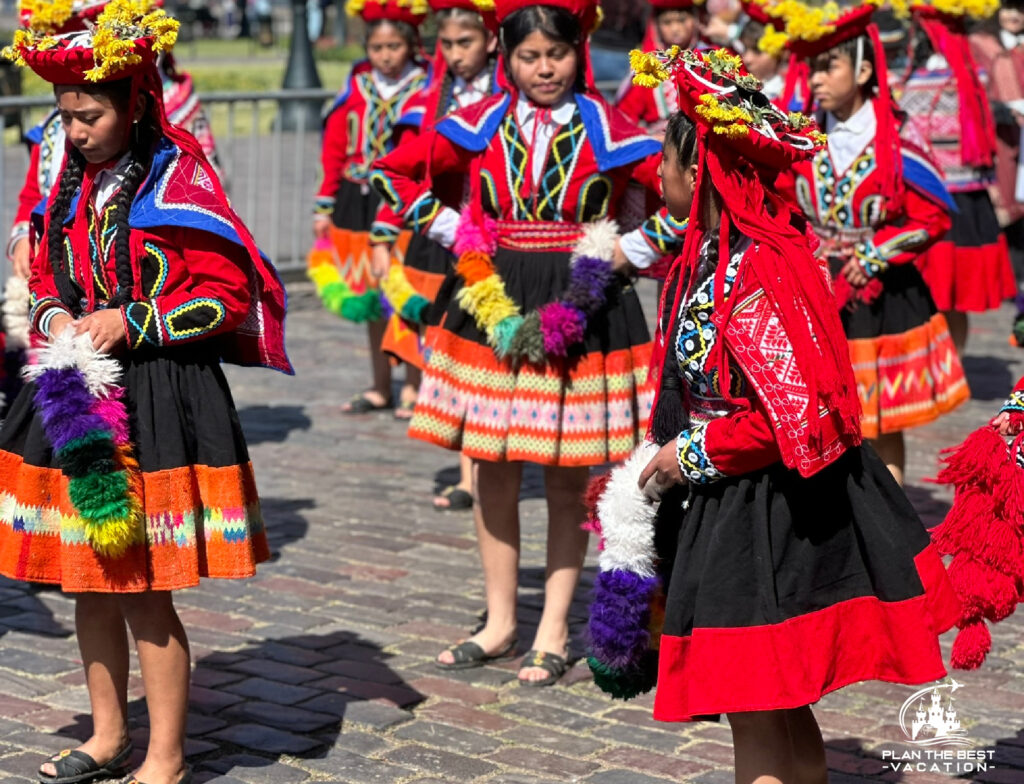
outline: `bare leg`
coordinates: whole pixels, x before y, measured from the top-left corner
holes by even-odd
[[[389,358],[381,350],[382,341],[386,328],[387,322],[384,318],[368,323],[368,333],[369,347],[373,376],[373,391],[380,396],[380,401],[374,400],[373,402],[385,402],[391,400],[391,384],[392,370]]]
[[[93,718],[93,734],[79,749],[102,765],[114,758],[128,743],[127,718],[127,690],[129,671],[129,653],[125,624],[116,596],[108,594],[87,593],[76,596],[75,618],[77,638],[83,662]],[[40,771],[51,776],[55,775],[54,765],[45,762]]]
[[[411,419],[413,415],[413,411],[411,407],[403,407],[414,405],[417,400],[419,387],[422,379],[422,370],[415,366],[406,364],[405,382],[400,392],[400,402],[403,406],[396,409],[395,413],[395,417],[401,420],[406,420]]]
[[[799,784],[828,784],[828,771],[824,744],[820,729],[809,705],[799,708],[785,711],[793,752],[795,770]]]
[[[966,312],[956,311],[944,311],[943,314],[947,322],[949,329],[951,338],[959,354],[962,358],[968,337],[969,326],[968,315]]]
[[[589,477],[589,468],[545,467],[545,480],[548,514],[547,560],[544,609],[532,647],[536,650],[564,656],[567,650],[569,634],[568,614],[587,550],[588,533],[580,529],[585,517],[583,498]],[[550,675],[538,667],[523,667],[518,674],[521,680],[540,680]]]
[[[898,484],[903,485],[904,481],[905,456],[904,439],[903,432],[899,431],[894,433],[882,434],[878,438],[871,440],[871,444],[889,469]]]
[[[150,726],[149,744],[145,760],[134,776],[147,784],[176,784],[186,770],[184,751],[190,671],[190,657],[186,633],[177,615],[170,592],[148,592],[121,596],[121,606],[135,640],[145,689]]]
[[[463,454],[460,454],[459,466],[460,472],[460,477],[458,483],[454,486],[458,489],[468,492],[472,492],[473,487],[474,463],[472,459]],[[436,495],[433,500],[434,506],[440,509],[445,509],[450,507],[450,499],[444,495]]]
[[[487,610],[487,618],[484,628],[469,639],[478,644],[488,655],[498,653],[515,637],[520,536],[518,499],[522,478],[522,463],[478,461],[476,471],[474,515],[479,549],[484,574]],[[451,652],[443,651],[437,659],[443,663],[452,663],[453,659]]]
[[[735,761],[735,784],[794,784],[798,782],[794,769],[793,749],[785,711],[760,711],[727,714],[733,734]]]

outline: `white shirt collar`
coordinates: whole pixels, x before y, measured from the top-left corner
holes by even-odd
[[[873,102],[869,99],[845,121],[840,121],[833,115],[829,113],[826,120],[827,133],[843,132],[857,134],[862,134],[868,130],[874,131],[876,122]]]
[[[376,69],[371,69],[371,77],[375,86],[384,99],[387,100],[397,93],[405,84],[412,77],[419,71],[419,67],[413,62],[408,62],[399,77],[393,78],[384,75]]]
[[[1001,42],[1004,48],[1011,50],[1023,44],[1024,44],[1024,35],[1020,34],[1014,34],[1004,29],[1000,29],[999,36]]]
[[[131,158],[130,153],[126,153],[113,167],[107,168],[98,172],[95,178],[92,193],[95,211],[101,211],[109,200],[120,187],[122,183]]]
[[[456,77],[453,84],[453,93],[458,94],[468,90],[485,93],[490,89],[491,72],[489,67],[485,67],[479,74],[470,81],[468,81],[461,77]]]
[[[551,120],[554,125],[565,125],[571,120],[576,106],[574,97],[572,92],[551,108]],[[527,99],[524,94],[520,94],[516,106],[516,117],[522,129],[526,132],[527,124],[531,126],[539,108]]]
[[[829,113],[826,118],[826,124],[829,152],[837,174],[846,172],[863,151],[873,142],[876,131],[876,120],[873,103],[869,100],[845,121],[841,122]]]

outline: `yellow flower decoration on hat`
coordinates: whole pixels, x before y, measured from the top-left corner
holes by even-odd
[[[136,43],[139,39],[152,38],[154,52],[170,51],[176,41],[180,22],[167,16],[162,9],[153,10],[149,0],[112,0],[97,19],[93,34],[93,47],[95,66],[86,72],[86,78],[92,81],[102,81],[121,70],[141,62],[141,56],[134,52]]]
[[[968,17],[977,20],[982,20],[993,16],[1000,8],[999,0],[932,0],[930,6],[942,13],[954,16]]]
[[[38,33],[48,33],[59,29],[72,17],[73,9],[73,0],[22,0],[19,4],[19,10],[22,14],[26,12],[31,15],[28,24],[29,29]]]

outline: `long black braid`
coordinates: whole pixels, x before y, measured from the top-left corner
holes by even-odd
[[[81,187],[85,165],[85,161],[81,153],[71,147],[67,154],[67,160],[57,186],[57,191],[48,208],[47,243],[48,258],[54,277],[55,283],[61,302],[73,315],[78,316],[81,312],[81,300],[80,291],[72,279],[65,251],[64,223],[69,213],[72,200]]]
[[[107,308],[117,308],[133,300],[135,280],[131,255],[129,215],[132,203],[148,171],[152,148],[150,140],[152,136],[151,132],[143,132],[150,127],[140,120],[138,136],[131,149],[131,159],[123,178],[121,187],[113,199],[111,208],[114,212],[115,235],[114,240],[115,270],[117,285],[117,292],[108,302]]]

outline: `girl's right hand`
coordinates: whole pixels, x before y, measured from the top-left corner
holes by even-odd
[[[21,279],[28,280],[31,273],[31,255],[30,244],[28,238],[24,237],[15,244],[11,252],[10,256],[14,274]]]
[[[73,323],[73,318],[69,315],[65,313],[59,313],[51,319],[49,326],[49,333],[48,337],[51,341],[64,332],[65,329]]]
[[[392,256],[390,246],[385,244],[376,244],[371,247],[371,273],[375,278],[380,279],[386,277],[390,269]]]
[[[330,216],[320,215],[314,216],[312,228],[315,239],[324,239],[328,237],[330,233],[331,221]]]
[[[1022,429],[1021,422],[1012,420],[1010,412],[1004,411],[997,415],[989,424],[998,431],[1001,436],[1006,437],[1012,437],[1018,435]]]

